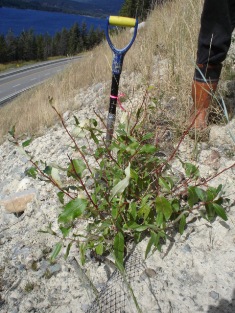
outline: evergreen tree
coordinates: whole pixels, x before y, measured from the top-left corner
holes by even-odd
[[[15,61],[17,58],[17,39],[11,29],[10,29],[7,34],[5,39],[6,45],[6,58],[8,62]]]
[[[40,36],[37,36],[36,41],[36,59],[38,60],[42,60],[46,59],[44,53],[44,40],[42,35],[38,35]]]
[[[87,38],[88,33],[87,29],[87,25],[84,21],[81,26],[81,37],[83,45],[83,50],[86,50],[87,48],[87,44],[88,36]]]
[[[31,29],[27,31],[24,31],[20,34],[18,44],[18,51],[19,55],[17,59],[26,61],[35,60],[37,59],[37,54],[36,39],[34,33],[32,29]]]
[[[47,32],[43,37],[43,47],[44,51],[43,55],[43,59],[46,60],[48,57],[53,56],[53,51],[52,53],[53,48],[52,43],[52,38]]]
[[[58,43],[57,50],[58,55],[63,56],[67,56],[68,54],[68,47],[69,33],[67,29],[65,28],[63,28],[60,34],[60,38]]]
[[[79,28],[78,23],[75,23],[71,28],[69,31],[68,49],[68,51],[69,55],[73,55],[79,52],[80,51],[78,51],[80,47],[79,46],[79,37],[81,36],[81,32]]]
[[[7,47],[5,37],[2,35],[0,35],[0,63],[4,63],[7,62]]]
[[[125,0],[123,5],[120,11],[120,15],[134,18],[138,18],[140,20],[144,20],[152,9],[153,9],[156,3],[164,2],[164,0]]]
[[[137,2],[140,2],[137,0],[138,1],[132,0],[125,0],[125,1],[120,11],[120,15],[122,16],[133,17],[133,18],[137,17],[136,15],[137,11],[136,13],[137,6]]]

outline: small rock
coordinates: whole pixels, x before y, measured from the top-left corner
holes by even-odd
[[[29,186],[31,182],[29,178],[30,177],[26,177],[24,178],[20,181],[20,182],[16,191],[19,192],[22,190],[26,190]]]
[[[148,276],[148,278],[152,278],[152,277],[156,276],[156,271],[150,268],[146,268],[140,276],[140,280],[145,280]]]
[[[13,224],[17,222],[18,218],[13,214],[9,214],[11,213],[7,212],[3,209],[1,210],[0,211],[0,216],[1,216],[0,220],[0,224],[5,224],[5,225],[9,224]]]
[[[69,119],[70,111],[66,111],[63,115],[63,120],[65,121]]]
[[[191,251],[191,246],[190,248],[189,244],[187,244],[183,247],[183,251],[186,252],[190,253]]]
[[[50,266],[49,269],[51,275],[55,275],[61,271],[61,265],[60,264],[57,264]]]
[[[156,271],[150,268],[147,268],[145,271],[146,275],[151,278],[152,277],[156,276]]]
[[[9,298],[13,300],[17,300],[21,298],[22,296],[22,294],[20,292],[16,291],[12,291],[10,295],[9,294]]]
[[[217,292],[213,291],[212,290],[209,294],[209,296],[215,300],[218,300],[219,298],[219,294]]]

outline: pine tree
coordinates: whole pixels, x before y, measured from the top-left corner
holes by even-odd
[[[162,2],[165,0],[125,0],[125,1],[120,11],[120,15],[134,18],[138,18],[140,20],[144,20],[157,2]]]
[[[10,29],[7,34],[5,39],[6,45],[6,56],[7,62],[15,61],[17,58],[17,39],[11,29]]]
[[[78,23],[75,23],[71,28],[69,31],[68,49],[68,51],[69,55],[73,55],[77,53],[78,53],[79,39],[79,38],[81,35],[80,29],[79,28]]]
[[[136,5],[138,1],[132,0],[125,0],[125,1],[120,11],[120,15],[123,16],[131,17],[135,18],[136,16],[136,11],[137,5]]]
[[[7,58],[7,47],[5,37],[2,35],[0,35],[0,63],[3,63],[8,61]]]

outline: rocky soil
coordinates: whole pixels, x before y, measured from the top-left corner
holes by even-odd
[[[79,254],[75,247],[66,261],[61,257],[52,265],[48,260],[56,239],[51,235],[38,232],[51,222],[53,230],[59,229],[56,221],[60,207],[54,187],[42,181],[32,179],[24,174],[25,170],[30,167],[27,157],[7,140],[0,147],[0,293],[0,312],[5,313],[43,312],[50,313],[81,313],[86,311],[96,296],[86,280],[87,275],[98,291],[103,289],[113,270],[106,264],[99,264],[90,259],[83,269],[85,277],[76,265],[74,258],[79,262]],[[135,277],[133,289],[143,313],[194,313],[199,312],[216,313],[235,313],[235,170],[234,166],[226,171],[222,171],[235,163],[235,144],[231,138],[231,132],[235,138],[235,119],[226,126],[212,126],[208,143],[198,143],[198,164],[202,177],[216,176],[209,184],[215,186],[223,184],[224,195],[231,200],[227,209],[228,221],[223,221],[218,217],[212,224],[202,219],[197,219],[189,225],[183,236],[176,235],[173,242],[167,242],[161,253],[156,252],[143,261],[144,269]],[[29,148],[37,159],[64,165],[68,162],[67,154],[73,155],[69,140],[60,124],[57,124],[39,137],[34,139]],[[72,127],[74,113],[82,120],[90,116],[91,108],[96,108],[98,103],[104,99],[105,85],[98,84],[78,95],[76,101],[82,103],[82,109],[76,112],[67,112],[63,116],[70,130]],[[180,147],[180,156],[191,161],[194,142],[187,137]],[[127,299],[125,311],[108,309],[101,312],[139,312]],[[144,254],[146,242],[142,242],[138,247],[139,254]],[[172,165],[177,169],[181,166],[177,160]],[[134,76],[127,81],[138,78]],[[134,95],[138,100],[138,93]]]

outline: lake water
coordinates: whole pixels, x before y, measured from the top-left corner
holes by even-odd
[[[48,33],[53,36],[57,31],[61,31],[62,28],[70,28],[76,21],[80,26],[84,21],[87,25],[88,29],[93,25],[96,29],[99,27],[104,30],[106,23],[106,19],[95,18],[91,17],[83,16],[72,14],[66,14],[62,13],[41,11],[31,10],[23,10],[11,8],[6,8],[2,7],[4,8],[0,8],[0,34],[6,35],[9,29],[13,31],[15,35],[19,35],[23,30],[27,30],[32,28],[36,34],[43,34]]]

